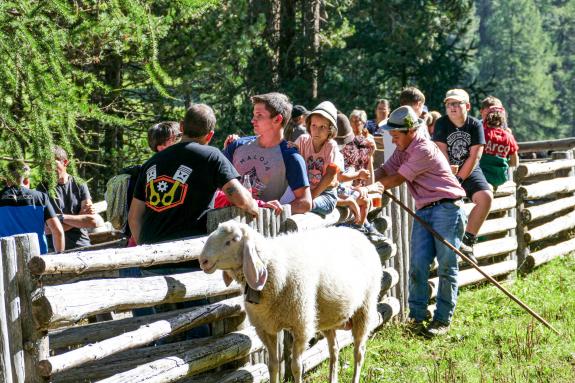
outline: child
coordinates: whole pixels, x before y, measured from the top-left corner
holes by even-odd
[[[306,117],[306,126],[308,133],[298,137],[294,144],[297,146],[306,164],[312,197],[312,212],[322,215],[326,215],[334,211],[337,201],[336,187],[337,183],[337,174],[343,167],[343,163],[335,164],[341,161],[341,156],[338,156],[338,145],[333,139],[337,134],[337,111],[334,105],[328,101],[323,101]]]
[[[488,182],[495,188],[502,184],[508,180],[508,170],[509,166],[517,166],[518,160],[518,146],[510,130],[507,126],[505,109],[501,106],[490,106],[483,120],[483,125],[486,142],[484,152],[480,160],[480,166]]]

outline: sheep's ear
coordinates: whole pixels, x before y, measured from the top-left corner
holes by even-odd
[[[257,252],[255,243],[251,238],[246,238],[244,243],[243,256],[243,271],[248,285],[254,290],[261,291],[266,283],[268,275],[267,269]]]
[[[225,285],[228,286],[229,286],[233,280],[232,276],[226,271],[224,270],[222,271],[222,275]]]

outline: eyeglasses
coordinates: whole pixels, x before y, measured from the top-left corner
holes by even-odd
[[[460,106],[466,104],[465,102],[448,102],[450,103],[445,103],[445,106],[448,108],[455,108]]]

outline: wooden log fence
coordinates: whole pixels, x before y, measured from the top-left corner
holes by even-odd
[[[197,259],[208,237],[202,236],[162,244],[123,248],[112,248],[40,256],[34,234],[0,239],[0,338],[0,380],[6,382],[77,382],[88,381],[111,382],[263,382],[270,378],[260,356],[263,346],[245,319],[239,285],[224,286],[220,273],[210,275],[200,272],[132,278],[118,278],[115,273],[120,269],[185,262]],[[478,234],[480,241],[474,247],[474,254],[489,275],[502,278],[517,270],[527,271],[554,258],[575,251],[575,239],[565,239],[565,234],[575,228],[575,185],[573,152],[555,152],[552,160],[520,163],[513,182],[502,184],[496,191],[489,217]],[[389,239],[384,241],[387,250],[380,251],[384,267],[378,320],[374,328],[395,318],[404,319],[407,313],[407,290],[409,271],[411,217],[384,198],[382,208],[369,214]],[[258,220],[245,216],[235,207],[210,212],[207,227],[213,231],[220,222],[233,219],[246,223],[266,236],[273,237],[286,232],[315,229],[350,220],[348,209],[338,209],[324,218],[312,214],[292,215],[288,208],[280,216],[267,209],[261,209]],[[85,324],[85,318],[97,314],[207,298],[218,299],[197,307],[90,324]],[[164,339],[208,322],[219,336],[162,344]],[[304,370],[308,371],[329,357],[326,341],[321,339],[304,354]],[[481,282],[484,276],[460,263],[459,286]],[[392,191],[406,205],[414,208],[413,200],[404,185]],[[349,332],[338,331],[338,343],[342,347],[353,342]],[[429,281],[432,297],[436,294],[438,278],[433,273]],[[474,206],[468,202],[463,208],[468,213]],[[282,367],[284,377],[289,377],[289,367]],[[252,355],[252,364],[245,365],[248,355]],[[538,180],[549,174],[554,180]],[[285,348],[289,346],[289,336],[285,336]]]

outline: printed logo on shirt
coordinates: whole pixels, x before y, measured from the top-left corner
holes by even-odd
[[[256,198],[260,198],[262,192],[266,187],[266,186],[260,179],[257,174],[256,168],[254,167],[244,174],[245,175],[243,176],[248,175],[252,189],[252,195]]]
[[[155,211],[160,212],[180,205],[184,202],[188,187],[186,182],[192,172],[192,169],[181,164],[172,177],[165,175],[157,177],[156,165],[152,165],[146,172],[146,206]]]
[[[462,165],[469,156],[469,149],[471,145],[471,136],[469,133],[462,131],[456,131],[449,135],[447,139],[449,162],[455,165]]]
[[[306,161],[307,170],[308,172],[308,176],[309,180],[312,185],[317,185],[320,181],[322,177],[322,174],[324,166],[324,159],[320,157],[316,158],[309,156]]]

